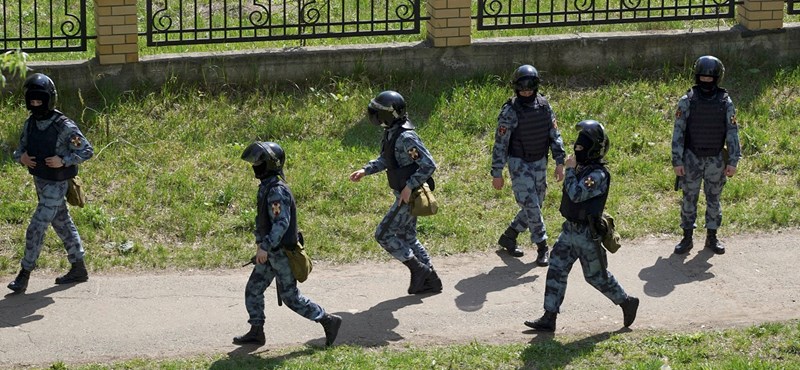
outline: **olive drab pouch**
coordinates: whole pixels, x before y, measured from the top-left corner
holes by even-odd
[[[302,234],[298,232],[298,243],[294,246],[284,246],[283,249],[288,259],[290,268],[294,277],[298,282],[302,282],[306,281],[313,268],[313,264],[310,258],[305,252]]]
[[[424,183],[423,185],[413,190],[410,199],[409,204],[411,208],[410,211],[411,215],[419,217],[435,215],[438,211],[438,202],[435,198],[427,183]]]
[[[68,182],[68,187],[66,195],[66,200],[70,205],[80,207],[84,207],[86,202],[85,197],[82,191],[82,183],[80,179],[76,176],[66,181]]]
[[[611,253],[614,253],[621,247],[620,242],[621,237],[617,231],[616,233],[616,227],[614,217],[604,212],[600,220],[602,225],[602,229],[606,231],[601,235],[601,243],[603,247]]]

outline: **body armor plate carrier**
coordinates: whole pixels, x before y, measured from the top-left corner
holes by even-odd
[[[56,155],[56,147],[59,136],[67,119],[64,115],[57,111],[52,114],[57,115],[47,129],[43,130],[36,129],[36,120],[32,119],[28,119],[28,127],[27,144],[25,149],[29,156],[35,157],[36,166],[33,168],[27,168],[30,174],[43,179],[54,181],[62,181],[67,180],[76,176],[78,172],[78,166],[69,166],[57,168],[51,168],[46,165],[45,159]]]
[[[269,204],[265,204],[268,200],[269,192],[276,187],[282,187],[290,196],[291,201],[289,226],[282,238],[280,242],[280,246],[284,246],[294,250],[298,242],[298,235],[295,198],[288,187],[284,182],[279,180],[273,183],[266,191],[263,196],[258,201],[258,209],[260,210],[257,214],[256,233],[263,239],[270,234],[272,226],[269,217],[269,212],[271,212],[271,208]]]
[[[588,224],[598,219],[602,216],[609,191],[607,191],[601,196],[594,197],[578,203],[574,202],[570,199],[565,188],[562,192],[562,197],[559,211],[570,222],[581,224]],[[611,176],[607,169],[602,165],[597,164],[585,166],[575,175],[579,181],[593,171],[597,169],[601,169],[607,177],[610,190]]]
[[[548,102],[543,96],[537,96],[534,106],[530,107],[522,106],[515,102],[508,101],[507,104],[511,104],[518,117],[518,124],[515,130],[511,133],[509,152],[509,156],[520,158],[528,162],[536,161],[547,155],[549,143],[549,131],[552,126],[551,116],[547,108]]]
[[[690,113],[687,120],[686,137],[687,148],[691,150],[694,154],[700,157],[714,156],[720,153],[724,146],[726,130],[726,103],[728,95],[724,89],[720,89],[712,99],[708,100],[699,98],[699,93],[692,89],[687,95],[690,102]]]

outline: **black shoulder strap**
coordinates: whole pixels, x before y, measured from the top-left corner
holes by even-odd
[[[404,132],[409,131],[414,131],[414,129],[406,128],[400,126],[394,136],[389,135],[388,142],[389,140],[387,151],[387,157],[391,163],[388,165],[392,168],[396,168],[399,166],[395,155],[396,145],[397,141]]]
[[[63,131],[65,124],[69,119],[61,112],[55,109],[54,112],[57,116],[53,121],[52,125],[53,124],[59,134]],[[27,119],[28,125],[28,133],[30,134],[34,125],[35,125],[35,120],[33,120],[32,116]]]

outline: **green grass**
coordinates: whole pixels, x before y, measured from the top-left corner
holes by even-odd
[[[299,220],[314,258],[337,262],[390,258],[372,239],[373,230],[393,199],[381,174],[352,184],[347,175],[378,155],[381,130],[364,122],[364,107],[380,90],[394,88],[406,95],[412,120],[439,165],[437,197],[442,205],[439,215],[419,219],[420,238],[435,256],[494,249],[497,238],[517,210],[510,188],[494,192],[489,180],[489,156],[499,108],[509,94],[505,73],[475,76],[454,80],[388,76],[382,85],[372,85],[377,76],[331,77],[305,86],[183,86],[174,81],[154,90],[143,88],[126,91],[60,91],[61,107],[78,122],[96,148],[96,156],[80,169],[88,197],[88,207],[70,209],[88,250],[88,263],[92,270],[233,267],[249,259],[254,249],[252,233],[257,183],[240,154],[253,139],[278,141],[288,153],[286,174],[299,204]],[[568,149],[577,134],[571,125],[588,117],[605,122],[613,145],[608,157],[615,182],[608,204],[625,239],[657,234],[678,234],[679,193],[672,191],[673,178],[669,156],[673,116],[678,97],[690,86],[689,71],[666,67],[656,71],[611,71],[579,76],[544,75],[543,91],[552,102]],[[720,236],[800,226],[800,174],[794,149],[800,145],[796,118],[800,112],[800,67],[782,68],[740,66],[731,61],[725,81],[736,103],[745,158],[723,192],[724,223]],[[24,233],[37,199],[28,172],[10,159],[26,115],[20,96],[3,96],[0,105],[6,116],[0,125],[0,236],[0,275],[15,272],[24,247]],[[550,180],[543,213],[551,237],[556,237],[562,219],[557,210],[561,184]],[[53,232],[48,232],[39,267],[61,269],[67,264],[61,244]]]
[[[158,360],[142,359],[110,364],[68,366],[62,363],[53,364],[50,369],[206,369],[347,369],[351,370],[396,369],[588,369],[718,369],[741,370],[764,369],[800,369],[800,323],[792,321],[785,323],[768,323],[747,328],[679,334],[643,331],[604,333],[588,336],[532,336],[530,343],[491,345],[476,342],[447,346],[417,345],[367,348],[352,346],[337,346],[327,350],[313,347],[300,347],[249,354],[211,355],[185,359]]]

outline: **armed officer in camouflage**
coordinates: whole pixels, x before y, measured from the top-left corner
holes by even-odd
[[[249,315],[250,332],[232,339],[234,344],[265,344],[264,322],[265,318],[264,291],[275,279],[280,300],[296,313],[322,325],[326,338],[326,346],[332,345],[336,338],[342,321],[341,317],[328,313],[320,306],[301,294],[297,286],[297,281],[291,271],[288,259],[283,246],[296,246],[298,242],[297,218],[295,201],[289,187],[284,181],[283,167],[285,163],[285,152],[276,142],[254,142],[245,149],[241,157],[252,165],[255,177],[261,181],[257,196],[257,210],[255,236],[257,245],[254,266],[246,286],[245,297],[245,305]]]
[[[537,257],[536,261],[539,266],[548,266],[547,234],[541,209],[546,193],[546,172],[548,160],[548,149],[552,152],[556,165],[554,174],[558,182],[563,180],[565,151],[554,113],[546,98],[538,93],[540,78],[537,70],[532,65],[522,65],[515,71],[512,80],[515,95],[504,104],[498,118],[498,123],[492,155],[491,173],[493,187],[499,191],[505,185],[502,172],[507,162],[512,183],[512,189],[520,210],[497,242],[513,256],[520,257],[524,255],[517,243],[517,235],[528,228],[531,233],[531,240],[537,247]]]
[[[672,143],[672,165],[683,193],[681,208],[681,226],[684,236],[674,249],[674,254],[686,254],[693,246],[693,231],[696,226],[697,208],[701,184],[703,184],[706,201],[705,225],[707,232],[705,247],[718,254],[723,254],[726,250],[717,237],[717,231],[722,222],[720,196],[727,177],[735,176],[741,153],[734,104],[725,89],[718,87],[724,76],[724,66],[718,58],[711,56],[701,56],[694,64],[695,84],[680,100],[675,116]]]
[[[381,154],[378,158],[367,163],[363,168],[353,172],[349,177],[351,181],[358,182],[365,176],[375,174],[386,170],[389,184],[394,193],[396,199],[375,231],[375,239],[385,250],[408,267],[411,275],[408,294],[441,293],[442,283],[432,264],[431,259],[426,249],[417,238],[417,217],[411,214],[408,203],[413,190],[427,183],[432,191],[435,187],[432,176],[436,169],[436,165],[430,153],[414,130],[414,126],[407,116],[405,99],[398,93],[390,90],[379,93],[368,105],[367,112],[369,120],[372,124],[380,126],[384,129]]]
[[[563,186],[560,211],[566,220],[562,225],[562,230],[553,248],[547,275],[544,302],[545,313],[541,318],[531,321],[526,321],[525,325],[539,331],[554,332],[556,325],[556,319],[565,295],[569,274],[575,261],[580,260],[585,280],[622,309],[624,326],[629,327],[635,319],[639,303],[638,298],[627,295],[610,271],[607,270],[606,253],[599,241],[605,232],[599,220],[603,213],[610,188],[611,176],[606,166],[605,156],[609,148],[609,141],[603,125],[594,120],[584,120],[575,125],[580,131],[573,148],[575,153],[566,160],[566,176]]]
[[[79,164],[93,157],[93,148],[74,122],[55,108],[57,101],[57,91],[54,82],[46,75],[36,72],[24,81],[24,96],[26,108],[32,113],[24,124],[18,148],[13,152],[13,158],[26,167],[33,178],[38,199],[38,203],[26,232],[26,246],[19,274],[7,287],[19,294],[27,289],[30,273],[36,266],[47,228],[50,224],[64,244],[71,267],[67,274],[55,279],[55,284],[64,284],[84,282],[89,279],[84,260],[85,251],[78,231],[70,216],[65,199],[68,188],[68,181],[77,175]]]

